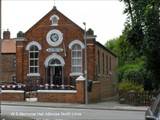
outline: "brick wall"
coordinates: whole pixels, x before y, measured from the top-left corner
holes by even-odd
[[[0,94],[0,100],[2,100],[2,101],[24,101],[24,92],[22,91],[22,92],[20,91],[20,92],[15,91],[15,92],[9,92],[9,91],[8,92],[4,90],[4,91],[2,91],[2,93]],[[5,91],[5,92],[4,91]]]
[[[40,92],[39,91],[37,96],[38,98],[39,103],[40,102],[54,102],[63,103],[61,102],[66,103],[84,103],[85,96],[84,98],[85,93],[83,92],[85,92],[84,89],[84,81],[77,81],[77,88],[75,91],[74,89],[72,93],[67,93],[67,89],[65,92],[60,92],[62,93],[58,92],[56,94],[56,91],[52,92],[51,91],[47,92],[45,92],[45,90]]]
[[[1,82],[9,82],[7,83],[12,82],[12,76],[15,75],[16,71],[16,67],[14,66],[14,62],[15,54],[1,54],[0,59],[1,59],[0,64],[0,78]]]
[[[95,80],[100,82],[100,99],[103,100],[109,97],[111,97],[115,95],[116,93],[116,87],[115,85],[117,81],[116,74],[117,58],[118,57],[116,57],[109,51],[102,47],[98,44],[99,45],[96,45],[95,49],[96,63],[95,61],[96,67],[95,76]],[[99,94],[97,93],[96,92],[95,90],[95,93],[96,94]],[[98,65],[98,61],[99,59],[99,63]]]

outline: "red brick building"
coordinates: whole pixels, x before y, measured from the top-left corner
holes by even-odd
[[[0,78],[1,82],[5,83],[3,82],[8,83],[15,82],[16,78],[16,43],[15,39],[11,39],[10,36],[10,32],[8,31],[4,31],[3,36],[3,40],[0,40]]]
[[[16,82],[25,84],[29,88],[32,90],[37,91],[38,95],[37,96],[39,101],[60,102],[75,102],[84,103],[85,95],[85,83],[82,77],[78,76],[85,76],[85,45],[84,36],[85,30],[84,30],[60,12],[55,7],[34,25],[25,33],[19,33],[16,39],[16,53],[13,55],[16,55]],[[99,101],[115,95],[116,73],[117,58],[115,54],[96,41],[96,37],[91,29],[89,29],[86,36],[87,42],[87,79],[90,81],[89,84],[92,89],[88,93],[88,98],[90,102]],[[1,57],[1,58],[5,57],[1,48]],[[2,48],[5,47],[1,43]],[[3,70],[3,65],[1,65],[1,66]],[[5,76],[5,74],[1,76]]]

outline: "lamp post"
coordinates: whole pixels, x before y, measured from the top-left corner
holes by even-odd
[[[2,115],[1,107],[2,95],[2,90],[0,86],[0,120],[1,118],[1,113]]]
[[[86,24],[84,21],[83,25],[85,26],[84,35],[85,51],[85,65],[84,63],[85,68],[84,72],[85,78],[85,104],[88,104],[88,86],[87,73],[87,39],[86,28]]]

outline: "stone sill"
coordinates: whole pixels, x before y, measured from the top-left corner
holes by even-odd
[[[24,91],[22,90],[2,90],[1,93],[24,93]]]
[[[39,90],[36,92],[41,93],[77,93],[77,90]]]

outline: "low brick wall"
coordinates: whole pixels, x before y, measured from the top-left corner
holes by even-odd
[[[0,95],[0,100],[3,101],[24,101],[24,91],[18,90],[2,90],[1,94]]]
[[[70,91],[72,90],[64,90],[66,91],[62,90],[38,90],[38,94],[37,98],[38,96],[38,101],[43,102],[58,102],[63,103],[61,102],[65,103],[70,102],[70,103],[74,103],[76,98],[77,91],[75,90]]]
[[[77,81],[76,86],[76,90],[38,90],[37,93],[38,101],[41,102],[50,102],[65,103],[84,103],[85,92],[84,89],[84,81]]]

